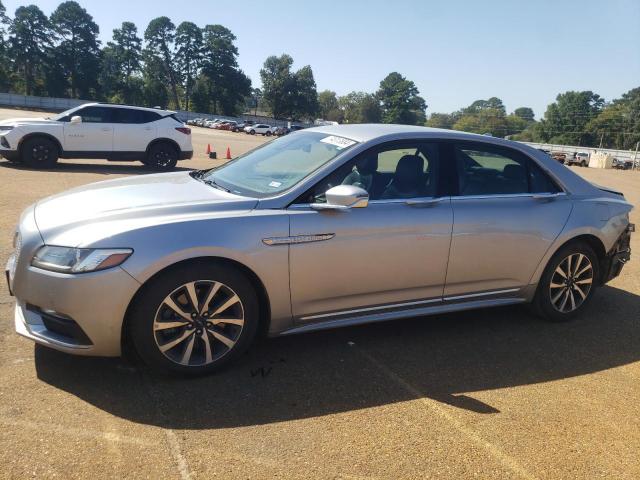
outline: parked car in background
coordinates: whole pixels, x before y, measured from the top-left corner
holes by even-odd
[[[305,127],[298,125],[292,125],[288,128],[289,132],[293,132],[301,130],[303,130]]]
[[[257,134],[261,134],[264,136],[272,136],[272,126],[265,124],[254,124],[256,125],[251,125],[244,128],[245,133],[253,135]]]
[[[7,265],[8,290],[15,296],[15,328],[17,333],[47,347],[78,355],[118,356],[126,344],[155,369],[188,374],[209,373],[240,357],[259,333],[274,336],[463,310],[530,303],[541,317],[555,322],[568,321],[585,311],[597,288],[618,275],[630,257],[630,205],[622,194],[592,184],[533,148],[498,138],[419,127],[380,124],[317,127],[277,139],[212,170],[127,177],[80,187],[38,202],[23,212],[14,235],[14,252]],[[553,329],[571,342],[572,328]],[[600,293],[613,302],[618,298],[611,290]]]
[[[612,167],[618,169],[632,169],[633,167],[634,161],[630,159],[625,159],[613,158],[612,163]]]
[[[564,164],[566,159],[567,159],[569,154],[568,154],[564,152],[551,152],[550,154],[553,159],[560,163]]]
[[[237,122],[233,121],[225,121],[218,124],[218,129],[221,130],[229,131],[233,131],[233,130],[237,124]]]
[[[282,127],[278,126],[272,128],[272,134],[276,136],[280,136],[285,135],[289,132],[288,131],[286,127]]]
[[[587,167],[589,162],[590,154],[583,152],[579,152],[568,157],[565,161],[565,165],[577,165],[583,167]]]
[[[236,124],[233,130],[235,132],[243,131],[245,127],[249,126],[254,125],[255,122],[254,121],[246,120]]]
[[[87,158],[123,161],[140,161],[147,166],[159,170],[169,170],[176,166],[177,161],[191,158],[193,154],[190,128],[177,118],[173,111],[105,103],[88,103],[53,116],[45,118],[23,118],[11,119],[0,122],[0,155],[13,162],[19,162],[33,168],[49,168],[55,165],[59,158]]]

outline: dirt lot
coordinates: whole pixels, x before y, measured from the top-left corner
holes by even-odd
[[[588,313],[576,323],[556,325],[541,322],[519,307],[429,317],[270,340],[255,346],[240,362],[219,375],[193,380],[166,379],[116,359],[76,358],[40,348],[13,333],[12,301],[3,282],[0,295],[0,477],[120,478],[392,478],[640,478],[640,235],[632,239],[636,255],[621,276],[599,291]],[[1,193],[0,259],[8,257],[12,230],[21,210],[38,199],[77,185],[117,176],[146,173],[138,164],[64,161],[57,170],[37,172],[19,169],[2,160],[0,166]],[[179,164],[185,168],[203,168],[215,164],[203,155],[207,142],[223,153],[228,145],[235,156],[264,140],[246,135],[194,129],[195,159]],[[592,181],[622,190],[633,203],[640,206],[640,172],[575,170]],[[0,119],[17,114],[12,111],[0,111]],[[632,220],[640,224],[637,209]]]

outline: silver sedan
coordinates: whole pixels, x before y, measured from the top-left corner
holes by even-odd
[[[38,343],[72,354],[118,356],[130,344],[152,368],[183,373],[208,373],[239,357],[257,335],[283,335],[335,327],[486,307],[532,303],[541,316],[552,321],[569,320],[586,308],[597,287],[617,276],[630,257],[630,205],[620,193],[591,184],[545,154],[520,143],[458,132],[394,125],[350,125],[308,129],[274,140],[220,167],[207,171],[170,173],[113,180],[87,185],[40,201],[23,212],[14,239],[15,250],[6,267],[9,286],[16,298],[15,327],[18,333]]]

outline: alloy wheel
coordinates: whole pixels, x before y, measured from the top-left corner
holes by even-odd
[[[33,160],[39,163],[44,163],[49,159],[49,155],[50,151],[48,145],[37,144],[33,146],[31,153]]]
[[[157,310],[153,325],[154,338],[159,351],[172,362],[186,366],[202,366],[215,362],[231,351],[240,337],[244,326],[244,309],[240,297],[229,287],[223,283],[209,280],[199,280],[184,284],[167,295]]]
[[[554,309],[562,313],[569,313],[578,309],[587,298],[590,292],[593,282],[594,271],[591,262],[587,256],[581,253],[573,253],[560,262],[552,275],[549,288],[550,299]]]
[[[171,156],[169,152],[165,150],[160,150],[156,152],[155,157],[156,162],[157,166],[164,167],[165,167],[171,163]]]

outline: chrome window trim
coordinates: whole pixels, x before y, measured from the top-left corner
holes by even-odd
[[[509,194],[498,194],[476,195],[454,195],[450,197],[452,200],[461,199],[490,199],[513,198],[525,198],[530,197],[532,198],[538,195],[543,195],[547,192],[539,192],[537,193],[531,193]],[[562,192],[558,192],[552,195],[548,198],[566,197],[568,193]]]
[[[440,199],[444,200],[454,198],[447,195],[439,197],[438,196],[420,197],[416,197],[397,199],[387,199],[369,200],[369,205],[376,204],[374,205],[387,204],[407,204],[408,201],[435,200]],[[291,204],[287,209],[299,209],[310,208],[311,204],[307,203],[303,204]]]

